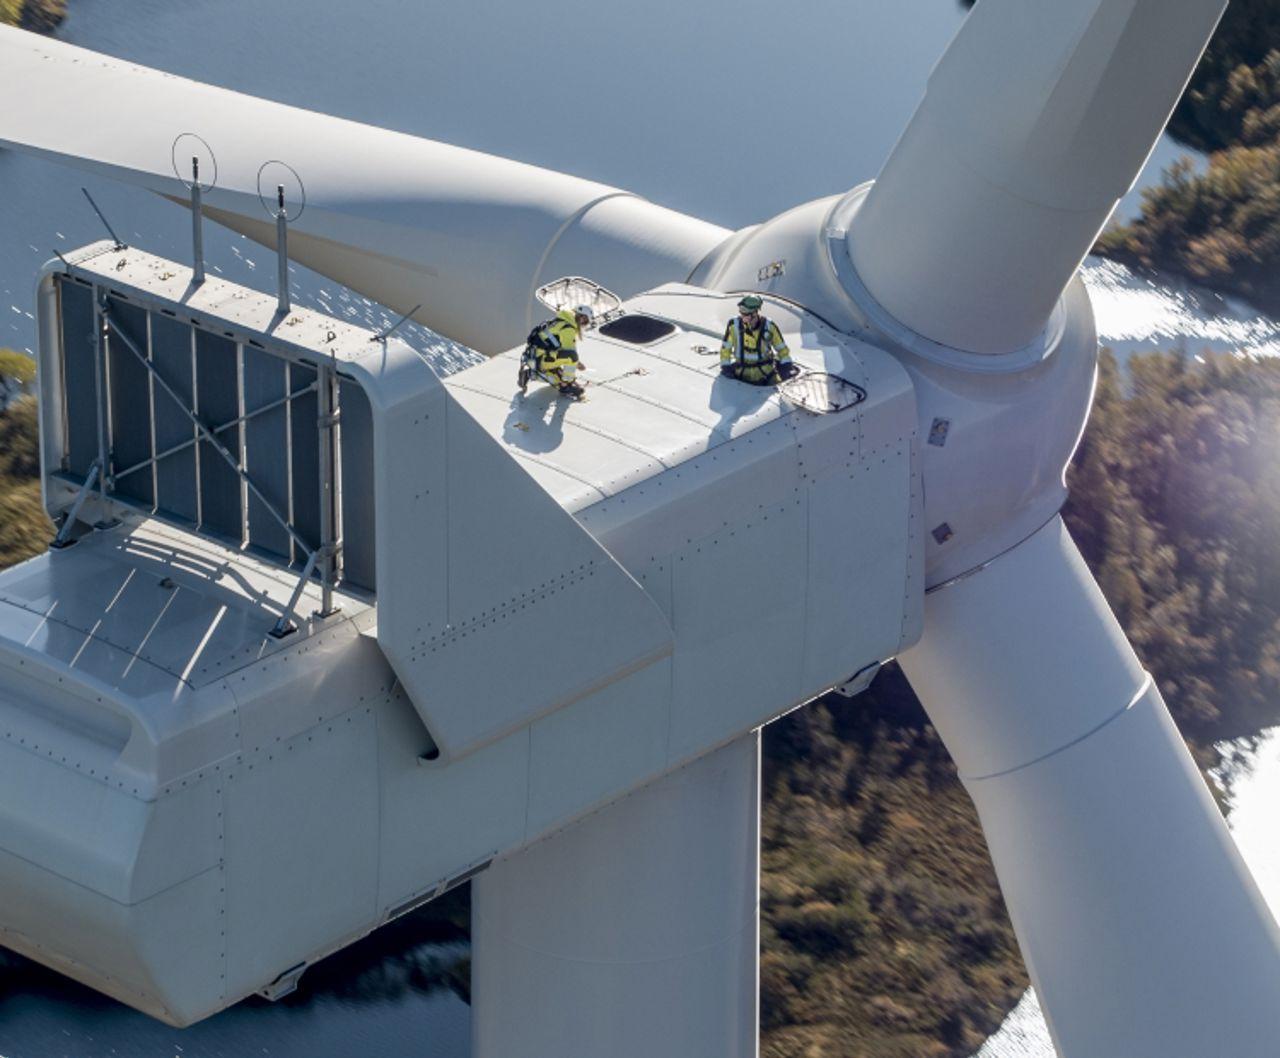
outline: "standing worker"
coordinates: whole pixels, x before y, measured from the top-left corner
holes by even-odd
[[[776,324],[761,315],[762,299],[753,293],[742,298],[738,303],[739,314],[727,324],[720,353],[721,372],[726,376],[757,385],[774,385],[781,379],[791,378],[798,370],[791,360],[789,351]]]
[[[560,394],[579,399],[583,396],[583,387],[576,382],[577,371],[586,367],[578,358],[577,342],[582,332],[593,322],[594,314],[590,306],[580,305],[573,309],[561,309],[554,318],[537,327],[530,333],[520,369],[519,382],[522,394],[532,373],[558,388]]]

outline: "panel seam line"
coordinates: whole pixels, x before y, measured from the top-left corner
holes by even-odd
[[[1137,691],[1124,706],[1081,735],[1062,745],[1024,763],[1002,770],[976,776],[960,776],[963,782],[977,782],[1005,776],[1033,766],[1070,749],[1091,737],[1131,710],[1154,686],[1153,678],[1147,671]]]

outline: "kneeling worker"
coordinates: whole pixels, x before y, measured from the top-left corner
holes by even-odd
[[[790,359],[790,353],[776,324],[761,315],[762,299],[756,295],[747,295],[738,302],[739,315],[727,323],[720,353],[721,373],[727,376],[756,385],[774,385],[778,380],[792,377],[798,370]]]
[[[590,306],[580,305],[573,309],[561,309],[553,319],[546,322],[531,335],[527,352],[534,353],[536,373],[550,384],[557,386],[560,393],[577,398],[583,396],[583,387],[576,382],[577,369],[586,367],[579,361],[576,345],[581,333],[593,322],[594,314]]]

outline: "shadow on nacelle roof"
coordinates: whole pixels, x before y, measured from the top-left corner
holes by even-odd
[[[721,376],[718,352],[727,321],[736,315],[739,294],[723,294],[674,283],[624,302],[624,315],[671,323],[671,331],[650,341],[630,342],[592,328],[577,343],[585,368],[577,376],[586,386],[586,400],[577,403],[558,397],[552,388],[535,380],[523,398],[515,384],[521,349],[513,350],[443,380],[458,401],[566,509],[576,512],[795,411],[774,387],[757,387]],[[884,354],[836,332],[819,318],[782,299],[766,298],[765,315],[779,326],[795,362],[805,371],[830,372],[865,389]],[[885,364],[884,373],[896,374],[896,367]]]

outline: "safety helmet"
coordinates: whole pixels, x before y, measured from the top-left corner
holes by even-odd
[[[754,294],[750,294],[743,297],[738,303],[738,308],[750,312],[755,312],[760,310],[763,304],[762,298]]]
[[[580,318],[585,318],[587,325],[590,325],[594,320],[594,311],[589,305],[579,305],[574,309],[575,317]]]

